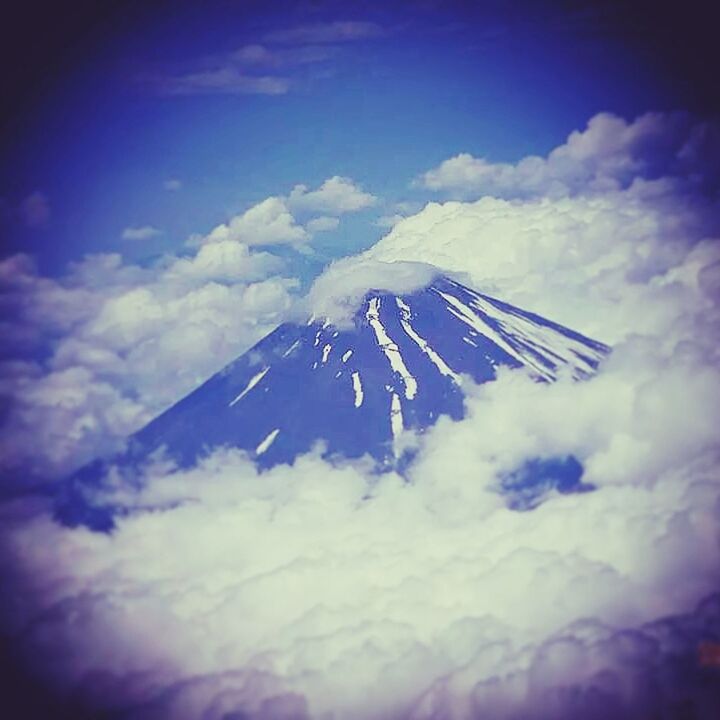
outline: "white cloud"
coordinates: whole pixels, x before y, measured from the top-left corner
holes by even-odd
[[[121,237],[125,240],[145,240],[162,235],[162,231],[155,227],[150,225],[144,225],[146,226],[128,227],[123,230]]]
[[[337,229],[339,225],[339,219],[335,217],[321,216],[307,222],[306,227],[309,233],[325,232]]]
[[[182,183],[179,179],[171,178],[164,181],[163,186],[165,190],[170,191],[177,191],[182,189]]]
[[[58,528],[44,516],[5,530],[5,542],[22,549],[22,575],[31,588],[18,611],[17,627],[31,627],[24,635],[27,651],[43,657],[55,681],[112,707],[132,709],[133,717],[218,718],[233,712],[256,718],[293,716],[350,718],[402,717],[418,719],[496,717],[501,709],[536,720],[551,706],[555,717],[588,716],[598,707],[617,707],[620,717],[642,717],[702,680],[692,667],[675,671],[678,657],[694,656],[699,638],[719,632],[711,604],[703,617],[682,617],[715,589],[720,564],[715,509],[720,493],[715,467],[720,380],[708,352],[712,339],[694,338],[691,347],[656,347],[638,339],[619,347],[599,377],[578,385],[566,380],[545,386],[509,370],[494,383],[471,390],[466,421],[443,420],[419,439],[419,454],[407,482],[391,473],[377,478],[358,465],[332,466],[312,455],[260,475],[240,452],[220,450],[193,470],[172,473],[157,467],[144,493],[115,496],[147,509],[122,518],[113,537]],[[599,490],[581,495],[553,496],[531,513],[510,512],[493,489],[497,474],[538,453],[576,453]],[[693,423],[677,423],[677,388],[685,389]],[[101,696],[92,694],[94,672],[115,679]]]
[[[180,258],[171,263],[164,273],[162,278],[173,280],[178,279],[199,280],[228,282],[237,281],[243,282],[260,280],[282,269],[283,263],[278,257],[265,252],[254,252],[246,245],[233,239],[223,239],[200,246],[196,255],[188,258]]]
[[[545,199],[522,202],[484,198],[474,203],[429,204],[422,212],[397,224],[365,257],[381,261],[412,260],[431,264],[451,271],[467,273],[476,287],[608,342],[614,342],[633,332],[658,332],[687,294],[686,285],[696,282],[692,274],[718,260],[718,244],[710,242],[700,245],[695,213],[667,203],[664,207],[621,192],[590,198],[566,198],[554,201]],[[672,269],[685,267],[689,276],[681,282]]]
[[[387,215],[381,216],[375,220],[373,224],[378,227],[386,229],[390,229],[405,218],[405,215],[397,214]]]
[[[265,40],[270,43],[291,44],[325,44],[340,43],[379,38],[387,35],[387,30],[378,24],[370,21],[334,21],[299,25],[295,27],[270,33],[265,36]]]
[[[4,477],[23,472],[29,479],[60,475],[97,455],[116,450],[125,438],[273,329],[290,307],[294,281],[278,277],[284,263],[270,253],[256,252],[232,239],[201,246],[195,255],[185,257],[167,256],[150,269],[124,264],[119,255],[95,255],[71,266],[67,274],[56,279],[42,277],[28,256],[14,256],[0,263],[0,287],[4,301],[1,323],[8,345],[2,365],[2,390],[9,402],[0,443],[0,471]],[[42,364],[17,361],[23,357],[44,357]]]
[[[193,236],[189,243],[194,246],[222,241],[238,241],[250,246],[289,244],[303,251],[314,233],[336,230],[340,223],[337,216],[366,208],[378,202],[376,197],[364,191],[349,178],[334,176],[327,179],[316,190],[310,190],[304,185],[296,185],[288,196],[271,196],[253,206],[243,213],[233,217],[226,223],[218,225],[207,236]],[[298,223],[293,212],[309,218],[304,225]]]
[[[399,294],[412,292],[429,284],[438,273],[436,266],[415,262],[385,262],[355,257],[351,257],[334,261],[313,284],[302,307],[309,313],[318,317],[326,317],[339,327],[349,327],[356,311],[368,290],[391,291]]]
[[[241,215],[234,216],[228,223],[219,225],[202,241],[207,242],[216,242],[224,240],[233,240],[250,245],[268,245],[302,243],[308,239],[308,235],[304,228],[296,224],[295,220],[283,198],[277,197],[269,197],[251,208]]]
[[[719,156],[720,144],[716,130],[709,124],[696,122],[686,114],[647,113],[630,122],[609,113],[600,113],[590,120],[585,130],[572,132],[564,144],[554,149],[547,157],[527,156],[515,164],[494,162],[463,153],[445,161],[419,178],[419,183],[428,189],[448,191],[465,197],[485,194],[500,197],[560,197],[590,192],[602,192],[624,188],[641,177],[652,179],[665,175],[685,178],[697,183],[698,172],[706,182],[717,183],[718,173],[712,158]]]
[[[304,185],[295,185],[288,198],[288,205],[294,210],[314,211],[321,212],[331,215],[337,215],[357,211],[372,206],[377,202],[377,198],[371,194],[364,191],[349,178],[334,176],[326,180],[317,190],[310,190]]]
[[[290,90],[291,82],[289,78],[267,75],[248,75],[238,68],[231,66],[222,66],[213,69],[201,70],[177,76],[164,77],[156,81],[157,87],[163,94],[180,96],[185,95],[210,94],[249,95],[284,95]]]

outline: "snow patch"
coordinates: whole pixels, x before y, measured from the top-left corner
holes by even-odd
[[[405,387],[405,397],[410,400],[415,397],[417,390],[417,382],[405,364],[398,346],[389,336],[379,317],[380,300],[377,296],[370,299],[366,317],[375,334],[378,345],[386,356],[393,370],[401,376]]]
[[[263,378],[269,370],[269,366],[264,368],[253,377],[243,391],[239,394],[229,403],[229,407],[233,406],[249,393]]]
[[[283,354],[282,357],[284,358],[289,356],[300,344],[300,340],[296,340]]]
[[[410,322],[411,316],[411,311],[409,306],[400,298],[396,296],[396,302],[401,313],[401,324],[406,333],[418,346],[422,351],[438,369],[440,373],[453,379],[457,385],[461,384],[461,377],[451,369],[439,354],[430,346],[428,342],[415,331]]]
[[[260,455],[267,451],[274,441],[279,433],[279,429],[275,429],[269,433],[257,447],[255,451],[257,455]]]
[[[401,402],[397,393],[393,392],[392,394],[390,414],[390,421],[393,438],[396,442],[404,430],[404,426]]]
[[[358,408],[363,404],[364,395],[361,380],[359,372],[352,372],[352,379],[354,392],[355,396],[354,403],[355,407]]]

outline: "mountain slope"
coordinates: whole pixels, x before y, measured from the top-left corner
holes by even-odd
[[[107,461],[96,461],[72,477],[60,502],[59,518],[68,523],[104,524],[106,520],[89,518],[82,490],[97,484],[112,463],[131,483],[138,467],[160,450],[181,467],[190,466],[214,448],[228,445],[246,450],[262,469],[289,462],[321,441],[325,455],[352,458],[370,455],[381,469],[396,466],[401,457],[398,440],[404,429],[424,431],[443,413],[457,419],[463,416],[463,375],[479,383],[494,379],[499,366],[525,367],[541,381],[552,381],[563,368],[579,379],[592,373],[609,348],[550,321],[471,290],[447,278],[437,278],[429,287],[402,297],[383,292],[369,292],[347,331],[313,317],[304,325],[284,323],[247,352],[133,436],[125,454]]]

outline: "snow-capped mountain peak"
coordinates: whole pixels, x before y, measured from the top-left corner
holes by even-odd
[[[375,459],[378,469],[396,467],[402,453],[400,439],[404,431],[424,432],[442,413],[456,419],[462,418],[465,376],[478,384],[493,380],[499,367],[525,368],[540,381],[551,381],[563,370],[580,379],[593,373],[609,348],[543,318],[474,291],[448,278],[438,277],[426,288],[404,295],[371,291],[366,295],[349,328],[343,330],[326,319],[311,317],[305,324],[285,323],[133,436],[124,455],[90,464],[71,479],[61,507],[69,523],[88,510],[78,500],[84,487],[95,485],[112,464],[122,473],[134,473],[149,457],[161,451],[181,468],[192,465],[215,448],[225,446],[244,449],[262,469],[289,462],[322,442],[326,457],[356,458],[367,455]]]

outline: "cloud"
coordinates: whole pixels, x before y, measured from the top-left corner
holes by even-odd
[[[278,257],[266,252],[251,251],[249,246],[234,239],[219,239],[200,247],[196,255],[189,258],[179,258],[169,265],[162,276],[162,280],[209,280],[226,282],[239,281],[244,282],[261,280],[283,269],[283,263]]]
[[[178,96],[189,95],[285,95],[303,78],[303,69],[329,60],[336,53],[332,47],[313,45],[301,45],[289,47],[269,47],[259,43],[251,43],[233,50],[197,59],[187,65],[185,72],[162,72],[146,77],[145,81],[161,94]]]
[[[232,217],[227,223],[219,224],[206,236],[193,236],[189,243],[194,246],[228,240],[237,241],[249,246],[294,245],[299,251],[305,249],[313,234],[335,230],[340,225],[337,216],[370,207],[378,201],[376,197],[364,191],[350,178],[334,176],[324,181],[317,189],[311,190],[305,185],[296,185],[287,196],[272,196],[254,205],[243,213]],[[298,223],[293,213],[304,215],[307,219],[304,225]]]
[[[50,217],[50,206],[48,198],[44,193],[38,191],[31,194],[22,201],[19,208],[20,217],[26,226],[30,228],[41,228],[47,225]]]
[[[251,44],[240,47],[227,56],[227,61],[250,67],[257,66],[280,67],[286,66],[288,67],[308,65],[323,62],[331,58],[334,53],[332,48],[311,45],[286,48],[270,48],[261,44]]]
[[[335,215],[358,211],[372,206],[377,202],[377,198],[371,194],[364,191],[349,178],[334,176],[324,181],[318,189],[310,191],[305,185],[296,185],[288,197],[288,206],[295,210],[314,211]]]
[[[720,640],[716,579],[720,564],[716,515],[720,494],[715,468],[720,379],[707,352],[714,340],[700,337],[689,347],[660,348],[638,338],[618,347],[599,376],[578,386],[566,379],[547,386],[508,370],[494,383],[470,389],[465,421],[444,420],[418,439],[419,455],[406,481],[390,473],[377,478],[360,464],[330,465],[313,454],[260,475],[242,452],[221,449],[193,470],[148,469],[148,482],[139,494],[118,487],[116,495],[135,507],[111,537],[57,527],[43,514],[4,530],[4,541],[22,554],[17,589],[25,591],[14,623],[24,629],[25,651],[43,659],[43,670],[57,683],[89,701],[129,717],[220,718],[235,713],[254,718],[339,716],[345,718],[399,717],[421,719],[492,717],[604,717],[610,708],[626,720],[643,717],[688,697],[711,718],[718,701],[696,659],[698,643]],[[539,452],[573,453],[582,459],[596,492],[552,497],[529,514],[510,511],[493,489],[498,473]],[[694,423],[678,423],[675,389],[684,387]],[[97,677],[107,678],[100,693]]]
[[[630,122],[609,113],[601,113],[591,118],[585,130],[572,132],[564,144],[556,148],[546,157],[528,156],[516,163],[496,163],[462,152],[419,177],[419,184],[431,190],[459,193],[462,197],[484,195],[509,198],[546,197],[561,197],[590,192],[600,193],[625,188],[642,178],[651,180],[663,176],[682,178],[691,183],[702,182],[716,189],[719,178],[716,159],[720,156],[720,133],[714,125],[697,121],[686,114],[647,113]]]
[[[399,214],[394,214],[392,215],[387,215],[381,216],[375,220],[373,224],[378,227],[386,229],[390,229],[406,217],[406,216]]]
[[[162,235],[162,231],[155,227],[150,225],[144,225],[146,226],[128,227],[123,230],[121,237],[125,240],[145,240]]]
[[[337,55],[341,45],[351,42],[379,38],[388,35],[387,30],[375,23],[367,21],[337,21],[324,23],[307,24],[269,33],[256,42],[252,42],[230,51],[223,51],[195,59],[182,67],[145,73],[139,80],[159,94],[175,96],[210,95],[256,95],[277,96],[284,95],[312,80],[329,76],[333,73],[326,68],[323,72],[311,71],[318,64],[325,63]]]
[[[281,277],[284,262],[269,253],[256,252],[235,240],[218,240],[185,257],[166,256],[148,269],[126,264],[119,255],[92,255],[70,266],[67,273],[53,280],[42,276],[28,256],[16,255],[0,262],[0,295],[3,300],[0,322],[8,343],[0,360],[0,384],[5,402],[0,457],[0,475],[4,482],[22,483],[61,475],[97,455],[118,450],[125,438],[270,331],[289,309],[295,281]]]
[[[308,232],[312,233],[332,231],[338,228],[339,224],[339,219],[335,217],[321,216],[308,221],[306,227]]]
[[[248,245],[268,245],[302,243],[309,239],[307,231],[297,224],[284,199],[280,197],[270,197],[253,206],[241,215],[236,215],[227,223],[219,225],[212,230],[201,242],[216,242],[226,240],[232,240],[244,243]]]
[[[485,196],[473,202],[429,203],[421,212],[400,221],[362,259],[388,262],[409,260],[434,265],[447,270],[466,273],[473,285],[521,307],[530,309],[612,344],[634,333],[659,333],[669,331],[679,308],[692,303],[692,288],[703,277],[710,278],[717,263],[719,217],[715,201],[717,169],[710,161],[718,129],[678,115],[648,114],[631,123],[605,114],[594,117],[585,131],[572,133],[567,142],[550,152],[546,158],[526,158],[511,168],[505,181],[498,180],[508,169],[494,170],[492,189],[512,197]],[[523,168],[529,166],[542,168],[531,184]],[[471,176],[465,189],[475,195],[481,186]]]
[[[289,78],[267,75],[259,76],[246,74],[234,67],[224,66],[211,69],[188,73],[183,75],[165,77],[156,82],[160,93],[173,96],[225,94],[232,95],[266,95],[273,96],[286,94],[290,90],[291,82]]]
[[[354,257],[349,257],[332,262],[320,277],[316,279],[301,307],[308,313],[320,318],[326,318],[339,327],[350,327],[354,316],[368,290],[389,291],[401,294],[410,293],[428,285],[440,271],[435,266],[416,262],[382,262]]]
[[[341,43],[380,38],[387,34],[387,30],[376,23],[368,21],[334,21],[305,24],[267,34],[264,39],[267,43],[290,44],[328,44]]]
[[[165,190],[170,191],[179,191],[182,187],[182,182],[178,179],[172,178],[164,181],[163,186]]]

